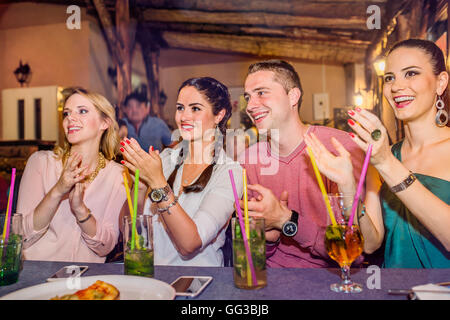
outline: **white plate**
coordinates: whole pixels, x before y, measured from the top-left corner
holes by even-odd
[[[151,278],[123,275],[100,275],[98,276],[80,277],[80,286],[73,288],[76,284],[75,279],[52,282],[37,285],[19,290],[6,295],[0,298],[4,300],[48,300],[56,296],[60,296],[74,293],[79,290],[87,288],[98,280],[102,280],[115,286],[120,291],[120,300],[173,300],[175,297],[175,289],[167,283]]]

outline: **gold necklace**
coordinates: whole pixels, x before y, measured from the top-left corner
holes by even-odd
[[[102,152],[99,152],[98,158],[98,162],[95,170],[88,176],[84,179],[84,182],[87,183],[91,183],[96,177],[101,169],[103,169],[106,165],[106,160]],[[63,163],[65,163],[67,159],[70,155],[70,151],[69,153],[63,156]]]
[[[89,175],[89,176],[85,178],[84,182],[87,183],[91,183],[96,177],[101,169],[103,169],[106,165],[106,161],[104,156],[102,152],[99,152],[98,163],[94,172]]]

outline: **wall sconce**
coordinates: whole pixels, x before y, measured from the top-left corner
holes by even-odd
[[[364,102],[364,98],[360,90],[358,88],[358,92],[355,94],[354,98],[354,102],[356,107],[360,107],[362,106]]]
[[[30,79],[32,74],[30,66],[27,64],[23,65],[21,60],[20,59],[19,67],[14,71],[14,75],[15,75],[18,82],[20,83],[20,84],[22,88],[24,83],[28,83]]]
[[[376,72],[377,76],[382,76],[384,75],[385,67],[385,58],[383,57],[379,57],[374,61],[373,65]]]

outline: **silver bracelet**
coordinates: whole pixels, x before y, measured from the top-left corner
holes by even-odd
[[[170,213],[169,209],[175,205],[176,205],[178,201],[178,197],[175,196],[174,199],[175,200],[166,207],[164,208],[157,208],[158,212],[159,213],[163,213],[167,211],[170,215]]]

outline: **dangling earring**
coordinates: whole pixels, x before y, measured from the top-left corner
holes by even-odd
[[[445,105],[443,100],[442,100],[441,96],[438,95],[438,100],[437,100],[435,105],[438,110],[436,114],[435,121],[436,125],[439,127],[445,127],[448,122],[448,114],[446,110],[444,109]]]

